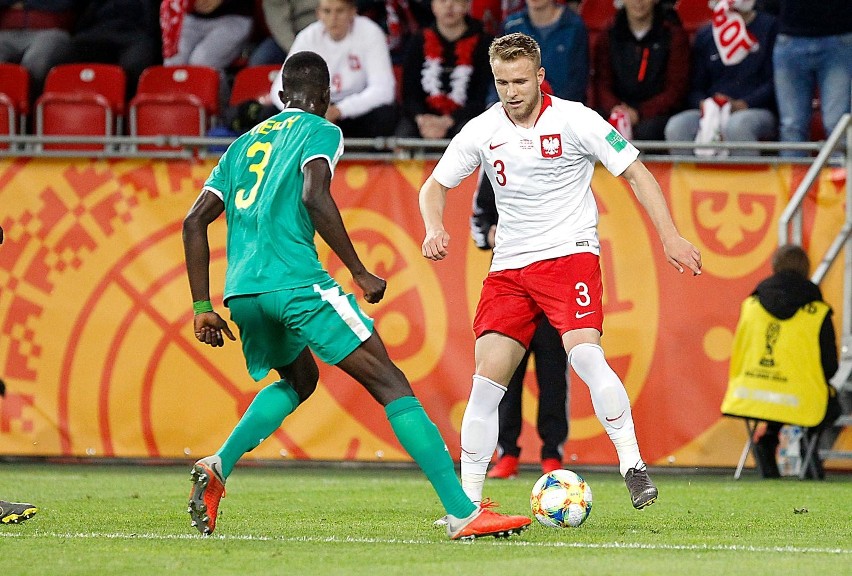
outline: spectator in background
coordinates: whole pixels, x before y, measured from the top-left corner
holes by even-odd
[[[850,112],[850,92],[852,85],[852,4],[849,0],[779,0],[779,36],[774,49],[775,90],[780,114],[780,139],[784,142],[805,142],[809,140],[812,111],[812,100],[818,89],[822,122],[827,134],[833,130],[843,114]],[[781,151],[782,156],[804,156],[807,152]]]
[[[772,54],[777,32],[776,19],[771,15],[753,10],[754,0],[718,0],[714,5],[714,20],[701,28],[695,37],[692,54],[691,85],[687,103],[690,109],[673,116],[666,125],[664,138],[668,141],[685,141],[708,142],[719,141],[744,142],[774,139],[777,135],[777,125],[773,78]],[[696,153],[706,155],[725,155],[727,151],[697,148]],[[750,150],[734,150],[729,153],[736,155],[751,155],[757,153]],[[738,26],[742,33],[738,36],[730,34],[728,30]]]
[[[249,66],[283,63],[297,34],[310,24],[316,21],[316,10],[319,0],[263,0],[262,7],[266,25],[270,32],[270,36],[261,41],[251,54],[248,61]]]
[[[615,125],[619,119],[626,121],[630,130],[621,130],[625,138],[638,140],[663,140],[666,121],[683,107],[688,89],[689,59],[689,37],[678,23],[666,18],[658,0],[618,0],[619,8],[612,26],[600,36],[593,49],[593,84],[594,101],[599,113]]]
[[[74,19],[74,0],[0,0],[0,61],[20,64],[28,70],[31,79],[30,88],[30,98],[32,103],[41,94],[47,74],[53,66],[62,62],[66,56],[70,45],[70,32]]]
[[[540,455],[542,472],[547,473],[562,467],[563,446],[568,436],[568,402],[569,384],[567,376],[567,358],[560,335],[544,316],[539,322],[528,349],[510,380],[505,393],[498,406],[498,445],[499,459],[487,474],[488,478],[509,479],[517,477],[521,450],[518,444],[523,425],[522,402],[524,381],[530,356],[534,354],[538,394],[537,430],[542,443]],[[494,250],[498,215],[495,197],[491,186],[481,187],[474,199],[471,226],[471,235],[478,248],[485,250]]]
[[[785,245],[778,248],[772,259],[772,275],[759,283],[752,294],[743,302],[734,340],[731,358],[729,389],[722,407],[722,413],[738,415],[752,411],[784,410],[790,407],[778,407],[760,397],[733,392],[742,388],[765,391],[768,376],[783,384],[784,394],[795,396],[802,411],[813,409],[819,412],[812,421],[822,416],[821,422],[807,430],[808,434],[819,433],[834,422],[841,412],[836,390],[828,382],[838,369],[837,347],[831,309],[824,301],[819,287],[810,280],[810,263],[807,253],[798,245]],[[780,476],[776,458],[782,422],[767,422],[765,432],[755,443],[759,470],[763,478],[776,478]],[[815,454],[816,478],[824,479],[824,471],[819,456]],[[812,404],[805,400],[816,395],[826,398],[825,405]],[[795,390],[789,388],[788,383],[796,383]]]
[[[182,19],[176,53],[169,55],[164,54],[164,63],[169,66],[200,65],[212,67],[223,71],[239,56],[251,34],[253,26],[253,3],[245,0],[194,0]]]
[[[127,76],[127,98],[132,98],[135,93],[139,77],[144,69],[160,62],[159,54],[160,50],[158,20],[154,5],[148,0],[87,0],[81,8],[71,40],[69,59],[73,62],[89,62],[117,64],[123,68]]]
[[[394,65],[401,65],[406,54],[409,42],[415,33],[433,24],[434,18],[430,8],[430,0],[356,0],[356,9],[358,14],[365,16],[377,23],[386,35],[391,58]]]
[[[318,21],[310,25],[297,35],[291,48],[290,55],[302,51],[312,51],[322,56],[329,68],[331,79],[331,103],[326,113],[326,119],[338,125],[346,137],[371,137],[392,135],[396,127],[397,113],[395,102],[395,80],[385,35],[375,22],[356,13],[355,0],[320,0],[317,10]],[[285,107],[278,95],[281,88],[281,76],[277,75],[270,92],[270,100],[280,111]]]
[[[573,10],[555,0],[527,0],[525,9],[510,15],[503,24],[503,34],[518,32],[526,34],[536,40],[540,44],[542,63],[553,95],[564,99],[581,102],[585,102],[589,70],[589,58],[588,35],[585,25],[579,15]],[[493,99],[496,103],[496,92],[493,92]]]
[[[470,7],[470,0],[432,0],[431,8],[435,18],[435,24],[415,34],[410,43],[403,68],[403,82],[402,91],[403,117],[397,130],[397,136],[441,139],[453,137],[467,121],[484,111],[487,93],[493,81],[487,52],[492,38],[483,32],[481,23],[467,15]]]
[[[503,23],[509,15],[522,9],[525,4],[524,0],[472,0],[471,4],[470,15],[474,18],[482,22],[485,32],[493,36],[497,36],[501,31]],[[567,4],[578,5],[579,1],[574,1]]]

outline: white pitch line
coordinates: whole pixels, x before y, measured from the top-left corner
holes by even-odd
[[[326,537],[296,537],[249,535],[219,535],[203,537],[195,534],[158,534],[148,533],[48,532],[39,530],[34,532],[14,532],[0,531],[0,537],[21,538],[85,539],[126,540],[150,540],[155,541],[188,540],[260,541],[300,543],[381,544],[426,545],[445,545],[447,541],[433,541],[394,539],[345,537],[330,536]],[[484,541],[496,545],[523,547],[595,549],[669,550],[676,551],[717,552],[733,551],[737,552],[770,553],[852,555],[852,549],[785,546],[770,547],[735,545],[699,545],[651,544],[620,542],[598,543],[566,542],[533,542],[521,540],[502,540],[496,539]]]

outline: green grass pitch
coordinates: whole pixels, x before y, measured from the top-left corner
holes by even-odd
[[[1,574],[110,574],[230,574],[363,575],[376,576],[545,574],[638,576],[643,575],[836,575],[852,573],[852,475],[831,473],[825,482],[803,482],[793,479],[761,481],[750,471],[738,482],[728,474],[679,474],[657,471],[652,475],[661,491],[657,503],[642,511],[632,510],[624,483],[616,472],[578,470],[593,488],[594,504],[588,521],[578,529],[549,529],[534,523],[529,530],[506,541],[488,538],[470,542],[452,542],[431,523],[443,513],[438,500],[420,471],[404,467],[294,466],[237,468],[229,481],[215,535],[205,538],[190,528],[186,510],[190,465],[176,466],[0,464],[0,494],[1,498],[36,503],[38,515],[21,525],[0,526]],[[539,475],[528,470],[515,480],[486,482],[486,495],[501,503],[500,512],[529,514],[529,490]]]

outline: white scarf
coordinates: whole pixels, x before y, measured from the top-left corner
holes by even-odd
[[[714,143],[723,141],[722,131],[730,119],[731,109],[730,100],[718,100],[712,96],[702,101],[700,106],[701,114],[698,131],[695,139],[695,143]],[[726,157],[729,153],[727,149],[711,148],[696,148],[694,151],[697,156],[705,156]]]
[[[743,17],[737,10],[752,10],[755,0],[718,0],[713,8],[712,32],[715,43],[723,63],[728,66],[738,64],[744,60],[750,53],[756,51],[759,46],[757,39],[747,29]]]

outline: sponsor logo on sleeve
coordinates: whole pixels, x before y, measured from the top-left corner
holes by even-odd
[[[612,129],[605,139],[616,152],[620,152],[627,146],[627,141],[614,129]]]

